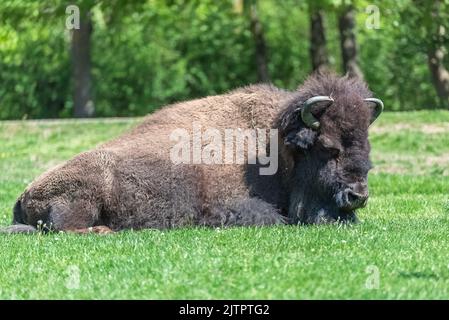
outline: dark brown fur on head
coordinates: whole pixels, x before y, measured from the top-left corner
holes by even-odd
[[[314,223],[323,220],[355,220],[354,209],[364,205],[368,197],[367,180],[367,174],[371,166],[369,159],[370,146],[368,140],[368,130],[373,114],[373,108],[362,99],[371,97],[371,93],[364,82],[356,78],[340,77],[327,73],[323,74],[319,73],[312,76],[302,85],[288,103],[278,120],[278,125],[289,156],[294,159],[295,166],[290,185],[291,189],[289,216],[294,221],[309,222]],[[331,103],[318,103],[311,112],[321,122],[318,130],[311,129],[301,120],[300,111],[304,101],[315,96],[328,96],[335,100]]]

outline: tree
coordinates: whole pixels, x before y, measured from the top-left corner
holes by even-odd
[[[325,29],[323,19],[323,11],[321,7],[315,2],[309,1],[310,27],[310,52],[312,64],[313,71],[327,69],[329,64],[329,60],[326,45]]]
[[[258,80],[261,82],[268,82],[269,80],[267,56],[267,47],[264,35],[263,28],[258,16],[257,9],[257,4],[256,0],[250,0],[249,9],[251,31],[255,44],[255,53],[257,66]]]
[[[444,28],[441,12],[443,5],[441,1],[437,0],[432,2],[431,14],[432,20],[434,23],[430,26],[429,35],[431,39],[427,50],[428,64],[432,80],[441,104],[444,107],[449,108],[449,72],[445,66],[444,62],[447,52],[445,48],[445,34],[449,31]]]
[[[343,6],[340,10],[338,18],[338,22],[340,37],[340,42],[342,58],[343,69],[349,76],[363,78],[363,74],[359,66],[358,59],[358,52],[355,31],[355,11],[353,5],[347,5],[343,4]]]
[[[255,65],[257,69],[257,77],[259,82],[268,82],[269,80],[267,47],[263,28],[262,24],[259,18],[258,11],[257,0],[234,0],[234,10],[240,14],[244,13],[244,15],[249,21],[249,26],[252,37],[254,44],[254,49]]]
[[[449,5],[448,1],[436,0],[412,0],[409,6],[404,7],[400,12],[402,32],[402,36],[405,41],[408,51],[421,54],[424,60],[427,64],[429,79],[435,90],[437,99],[436,101],[440,107],[449,108],[449,72],[446,65],[447,48],[449,45],[449,33],[446,27],[449,16]]]
[[[80,18],[79,30],[78,28],[73,29],[71,43],[71,53],[73,73],[73,92],[74,114],[75,117],[88,117],[93,116],[95,110],[93,100],[91,95],[92,91],[91,66],[91,36],[93,29],[90,10],[85,10],[85,11]]]

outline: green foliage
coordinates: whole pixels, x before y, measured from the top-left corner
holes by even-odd
[[[94,75],[100,84],[96,89],[98,112],[103,115],[115,115],[144,114],[153,109],[167,103],[222,92],[254,81],[250,56],[249,33],[246,28],[242,28],[243,18],[235,13],[229,3],[212,1],[178,1],[168,5],[163,2],[152,2],[143,8],[144,12],[123,18],[120,24],[106,25],[96,33],[94,55],[103,57],[95,60]]]
[[[265,1],[261,2],[259,11],[261,20],[265,28],[266,40],[268,44],[268,49],[269,73],[271,78],[275,85],[285,88],[294,89],[305,79],[310,72],[311,68],[311,64],[309,56],[309,34],[308,36],[309,23],[307,11],[304,4],[298,6],[298,1],[294,0],[287,0],[278,2]]]
[[[372,90],[377,94],[383,97],[387,104],[387,108],[394,110],[430,109],[438,106],[438,100],[431,79],[427,63],[427,50],[432,37],[427,31],[433,28],[424,25],[424,21],[431,19],[429,5],[432,5],[433,1],[425,1],[419,4],[414,1],[402,0],[400,1],[382,1],[377,3],[380,11],[380,29],[371,29],[363,28],[367,15],[363,11],[363,6],[359,16],[359,25],[361,49],[361,63],[367,80]]]
[[[192,0],[104,1],[85,0],[77,2],[82,11],[89,10],[93,13],[92,58],[93,93],[97,116],[128,116],[145,114],[168,103],[222,92],[257,81],[254,43],[250,32],[248,16],[238,9],[235,1]],[[3,23],[0,28],[0,119],[68,117],[73,113],[70,53],[70,31],[65,28],[66,14],[65,9],[70,1],[5,0],[0,3],[0,18]],[[426,47],[435,41],[427,30],[433,30],[435,24],[427,13],[432,1],[408,0],[395,1],[391,0],[374,3],[380,8],[381,29],[369,29],[365,27],[367,1],[324,0],[316,3],[324,8],[326,33],[331,65],[337,72],[341,72],[340,46],[336,15],[343,4],[353,3],[358,11],[357,34],[360,51],[360,63],[371,89],[385,101],[387,110],[405,110],[433,108],[438,104],[427,66]],[[268,48],[269,74],[274,84],[289,89],[294,89],[310,74],[308,1],[287,0],[283,1],[266,0],[258,2],[260,18],[264,28]],[[447,19],[449,2],[442,1],[441,19]],[[419,9],[424,5],[426,10]]]
[[[7,24],[0,26],[0,119],[31,117],[53,117],[58,115],[65,107],[70,98],[70,89],[69,84],[71,69],[66,44],[66,38],[63,27],[63,22],[57,29],[55,25],[47,25],[36,17],[38,9],[30,6],[28,19],[6,19]]]

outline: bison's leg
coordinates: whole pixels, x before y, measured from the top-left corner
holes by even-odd
[[[14,224],[16,225],[7,226],[9,227],[0,228],[0,233],[13,234],[21,233],[22,234],[28,234],[37,232],[37,229],[31,226],[23,224]]]
[[[267,225],[282,224],[286,223],[286,217],[282,216],[274,206],[258,198],[246,198],[233,201],[226,205],[219,205],[212,208],[210,214],[205,215],[202,224],[214,226],[234,226]]]
[[[52,231],[72,231],[93,228],[101,223],[98,205],[95,199],[84,198],[65,202],[60,202],[52,206],[50,212],[48,221],[44,221],[47,227]]]
[[[87,234],[88,232],[101,233],[108,233],[113,232],[106,226],[97,226],[101,223],[99,216],[96,202],[91,199],[75,200],[69,201],[61,196],[60,201],[51,205],[49,212],[41,213],[35,213],[29,214],[16,206],[14,210],[14,218],[13,225],[6,227],[0,229],[0,233],[12,234],[21,233],[29,233],[59,231],[73,231],[77,233],[84,233],[79,231],[85,229]]]

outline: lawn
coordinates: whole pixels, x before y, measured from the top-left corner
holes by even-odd
[[[430,112],[386,113],[371,127],[372,157],[375,167],[369,177],[371,196],[368,206],[359,212],[362,223],[352,226],[293,226],[250,228],[209,229],[199,228],[159,231],[125,232],[108,236],[88,235],[82,236],[65,234],[0,236],[0,299],[183,299],[230,299],[352,299],[449,299],[449,111]],[[46,169],[119,134],[137,123],[139,119],[113,120],[0,122],[0,225],[7,225],[11,219],[11,209],[16,198],[33,178]]]

